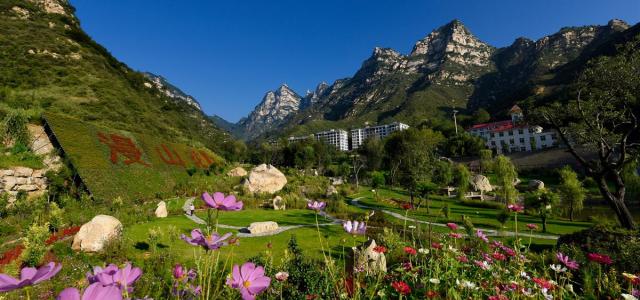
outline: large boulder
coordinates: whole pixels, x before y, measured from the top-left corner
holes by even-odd
[[[475,175],[470,179],[470,183],[475,191],[480,192],[488,192],[493,190],[488,178],[486,176],[480,175]]]
[[[250,192],[267,193],[273,194],[281,190],[287,182],[285,175],[276,168],[271,165],[261,164],[253,169],[243,184]]]
[[[156,210],[155,211],[155,216],[159,218],[166,218],[168,215],[166,204],[164,201],[160,201],[157,206]]]
[[[355,259],[349,259],[349,263],[347,272],[353,272],[356,270],[359,272],[364,272],[367,274],[384,273],[387,271],[385,254],[374,250],[377,246],[375,240],[371,239],[352,250],[352,254]]]
[[[535,180],[530,180],[528,184],[528,188],[531,190],[541,190],[545,188],[544,182],[540,180],[537,180],[533,179]]]
[[[259,234],[274,231],[278,229],[278,225],[276,222],[270,221],[267,221],[263,222],[255,222],[251,223],[249,227],[247,228],[251,234]]]
[[[326,191],[326,197],[330,197],[336,194],[338,194],[338,190],[333,185],[329,185]]]
[[[97,215],[89,222],[82,225],[80,229],[73,239],[72,249],[76,250],[80,250],[84,252],[98,252],[102,250],[107,242],[117,238],[122,234],[122,223],[117,219],[111,216],[105,215]]]
[[[227,175],[227,176],[234,177],[242,177],[247,175],[247,171],[244,168],[240,167],[236,167],[228,172]]]

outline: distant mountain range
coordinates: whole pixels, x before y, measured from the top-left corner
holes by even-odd
[[[577,71],[589,58],[599,55],[598,49],[617,42],[620,35],[637,35],[638,25],[632,28],[622,20],[611,20],[608,24],[563,28],[558,32],[535,41],[525,38],[517,38],[512,45],[501,48],[494,47],[478,39],[457,19],[430,32],[426,37],[416,42],[412,50],[407,56],[392,49],[375,47],[370,58],[366,59],[352,77],[336,80],[332,84],[320,83],[315,90],[301,96],[284,84],[274,91],[269,91],[250,114],[235,124],[218,119],[216,123],[221,127],[230,128],[238,136],[247,139],[282,136],[307,133],[328,128],[358,126],[366,122],[373,124],[399,120],[411,124],[416,124],[426,119],[448,117],[453,108],[465,110],[469,113],[482,106],[497,116],[516,102],[524,105],[533,98],[537,99],[549,97],[559,92],[574,79]]]

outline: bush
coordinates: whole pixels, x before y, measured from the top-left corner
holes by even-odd
[[[632,231],[604,226],[594,226],[594,227],[571,234],[561,236],[557,243],[558,248],[574,247],[580,249],[586,253],[603,253],[609,255],[613,259],[615,268],[621,271],[632,273],[636,273],[640,272],[640,260],[638,260],[638,253],[640,253],[640,231]]]
[[[26,235],[23,240],[24,251],[22,254],[22,259],[24,264],[28,266],[38,266],[41,262],[48,249],[45,243],[49,236],[49,224],[40,225],[35,223],[28,228]]]

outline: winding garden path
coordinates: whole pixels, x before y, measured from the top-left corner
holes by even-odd
[[[384,213],[398,219],[405,221],[423,224],[430,224],[434,226],[442,227],[446,227],[447,225],[443,223],[438,223],[425,221],[412,218],[392,211],[386,210],[379,210]],[[477,228],[482,230],[486,235],[493,236],[507,236],[511,237],[516,235],[516,233],[512,231],[498,231],[493,229]],[[551,235],[537,234],[522,232],[518,232],[518,236],[523,237],[529,237],[533,238],[544,239],[557,240],[559,237],[555,235]],[[350,204],[357,207],[365,209],[377,210],[377,208],[369,207],[358,202],[364,197],[358,197],[350,201]],[[464,228],[462,225],[460,228]]]

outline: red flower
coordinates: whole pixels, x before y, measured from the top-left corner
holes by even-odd
[[[503,254],[499,252],[494,252],[492,255],[493,258],[497,260],[502,261],[506,259],[506,256]]]
[[[404,248],[404,252],[410,255],[416,255],[417,253],[417,252],[414,248],[407,246],[405,247]]]
[[[452,230],[454,231],[458,229],[458,225],[454,223],[447,223],[446,225]]]
[[[403,261],[402,266],[405,271],[411,271],[413,268],[412,263],[409,261],[405,262],[404,263]]]
[[[393,281],[391,285],[396,291],[402,295],[407,295],[411,293],[411,289],[408,284],[402,281]]]
[[[383,246],[377,245],[379,246],[374,247],[373,251],[377,252],[378,253],[385,253],[387,250],[387,248]]]
[[[535,224],[527,224],[526,227],[531,230],[537,230],[538,228],[539,227]]]
[[[438,249],[442,249],[442,244],[441,244],[437,242],[434,242],[431,244],[432,248]]]
[[[523,212],[525,207],[517,204],[511,204],[507,207],[510,211],[515,212]]]
[[[550,290],[554,287],[552,283],[542,278],[535,278],[535,277],[531,279],[541,288]]]
[[[403,203],[401,206],[403,209],[408,210],[413,208],[413,206],[409,203]]]
[[[305,299],[308,300],[313,300],[319,297],[317,296],[319,295],[313,294],[309,294],[305,296]]]
[[[605,265],[609,265],[613,263],[613,262],[609,256],[604,254],[593,253],[589,253],[587,256],[587,258],[591,261],[597,262],[597,263]]]
[[[467,263],[469,262],[468,258],[464,255],[460,255],[462,256],[458,256],[457,259],[458,261],[463,263]]]
[[[500,295],[489,296],[488,299],[491,300],[509,300],[508,297],[507,297],[504,295],[498,294]]]
[[[424,295],[428,298],[430,298],[430,299],[439,297],[439,296],[438,292],[431,290],[430,290]]]

